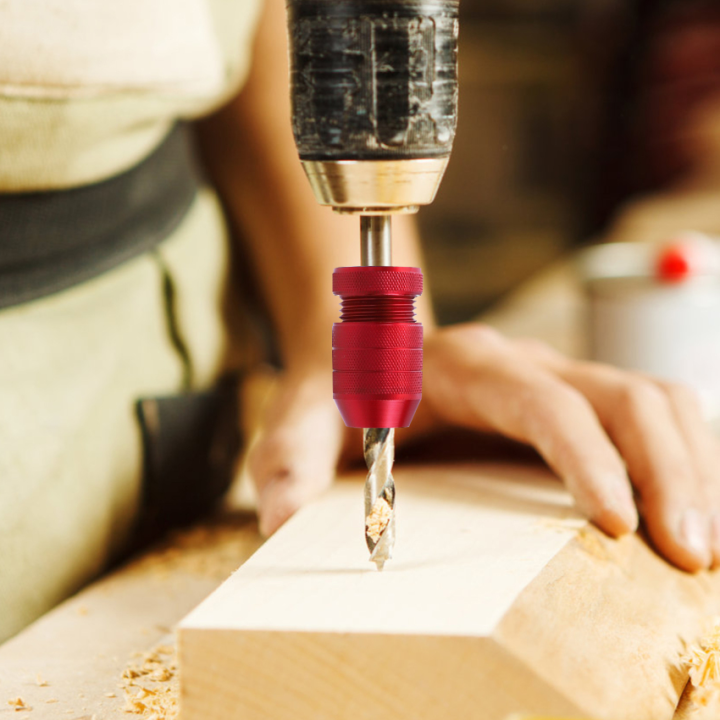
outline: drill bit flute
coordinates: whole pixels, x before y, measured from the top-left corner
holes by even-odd
[[[335,268],[332,291],[342,299],[341,321],[333,326],[333,397],[347,426],[364,429],[364,452],[368,473],[365,489],[365,535],[371,558],[380,570],[391,556],[395,535],[395,488],[392,476],[395,428],[408,426],[420,401],[422,386],[422,326],[414,320],[414,299],[423,292],[420,269],[391,265],[391,214],[413,213],[433,200],[449,158],[456,127],[457,101],[457,72],[458,0],[287,0],[293,132],[301,161],[318,202],[339,212],[361,216],[361,267]]]
[[[378,570],[382,570],[386,561],[391,558],[395,539],[395,486],[392,474],[392,467],[394,459],[394,428],[366,428],[363,432],[364,455],[368,470],[364,491],[365,523],[366,542],[371,554],[370,558],[376,565]]]

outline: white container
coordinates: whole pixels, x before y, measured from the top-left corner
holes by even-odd
[[[693,235],[685,238],[690,244],[696,243],[701,261],[684,279],[668,282],[659,279],[656,272],[657,260],[662,248],[656,245],[627,243],[601,245],[581,253],[581,271],[589,302],[589,355],[594,360],[687,384],[698,392],[706,415],[710,420],[720,416],[720,276],[715,258],[720,258],[720,250],[714,242]]]

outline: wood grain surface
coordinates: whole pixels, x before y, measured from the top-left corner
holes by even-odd
[[[359,480],[339,484],[326,496],[301,512],[180,625],[181,720],[200,720],[208,717],[331,720],[432,720],[451,717],[499,720],[514,712],[561,714],[621,720],[670,720],[687,679],[680,660],[687,642],[695,638],[720,604],[720,577],[707,573],[691,576],[669,567],[636,536],[613,542],[578,518],[563,487],[544,470],[506,466],[443,467],[398,470],[398,539],[395,559],[379,574],[368,561],[363,541]]]

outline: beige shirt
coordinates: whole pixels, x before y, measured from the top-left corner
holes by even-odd
[[[251,42],[261,0],[0,0],[0,193],[65,188],[101,180],[133,166],[156,147],[175,120],[196,118],[219,106],[240,88],[249,67]]]

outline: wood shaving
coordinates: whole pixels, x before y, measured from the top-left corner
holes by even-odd
[[[55,698],[50,698],[44,701],[47,704],[57,703],[59,699]]]
[[[711,629],[696,645],[691,646],[687,654],[683,657],[683,661],[688,664],[690,682],[692,687],[689,699],[692,705],[701,712],[692,715],[699,720],[706,718],[716,720],[720,715],[720,618],[716,618],[713,622]]]
[[[378,498],[373,506],[372,510],[366,521],[366,531],[368,536],[376,543],[389,523],[392,516],[392,509],[388,503],[384,498]]]
[[[177,674],[178,668],[174,647],[167,645],[160,645],[152,650],[139,655],[139,661],[130,663],[123,672],[121,685],[125,696],[125,712],[143,716],[143,720],[176,720],[178,713],[179,688]]]
[[[600,560],[606,561],[611,558],[604,544],[604,540],[597,529],[587,526],[580,529],[577,534],[577,539],[582,549],[590,555]]]
[[[587,519],[574,517],[562,518],[543,517],[539,519],[534,526],[544,531],[547,530],[565,534],[572,532],[577,534],[587,526]]]
[[[14,708],[15,711],[27,711],[32,710],[24,701],[21,697],[18,697],[7,701],[9,705]]]
[[[40,674],[36,674],[36,684],[40,687],[45,687],[49,685],[49,684]]]

